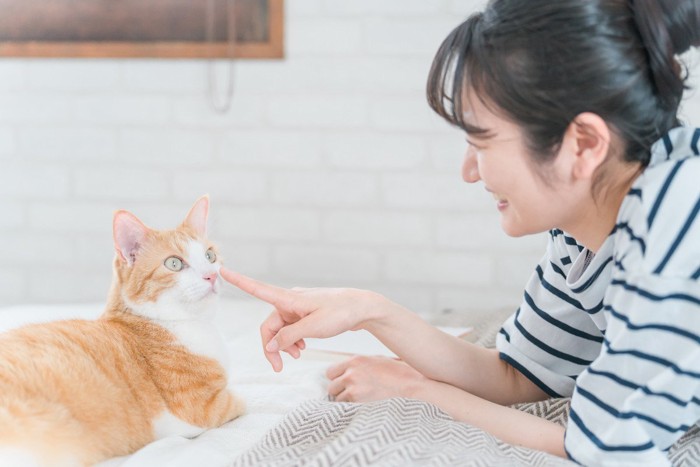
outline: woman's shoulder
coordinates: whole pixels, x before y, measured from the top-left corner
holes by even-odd
[[[659,228],[663,227],[665,222],[674,223],[682,217],[690,221],[687,216],[697,211],[700,194],[700,155],[692,154],[685,157],[677,157],[656,164],[647,168],[640,176],[630,191],[630,195],[638,197],[646,218],[647,228],[651,231],[655,226]]]
[[[636,181],[621,208],[617,224],[633,230],[642,250],[643,267],[648,273],[690,277],[700,274],[700,221],[698,217],[700,204],[700,129],[674,129],[652,149],[652,162]]]
[[[643,190],[646,198],[660,194],[664,195],[666,190],[673,184],[687,184],[692,182],[697,176],[700,169],[700,128],[684,127],[679,127],[672,130],[652,146],[649,164],[635,183],[635,188]],[[700,185],[696,184],[696,190],[700,190]]]

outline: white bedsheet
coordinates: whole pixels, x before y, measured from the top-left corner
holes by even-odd
[[[340,357],[324,356],[317,354],[304,355],[301,359],[295,360],[285,354],[285,367],[282,373],[274,373],[262,354],[258,328],[270,310],[269,305],[251,300],[228,300],[221,301],[217,322],[226,340],[232,363],[231,381],[233,390],[245,400],[247,405],[246,414],[219,428],[207,431],[195,439],[189,439],[173,436],[153,442],[132,455],[105,461],[98,467],[143,467],[164,466],[173,467],[184,466],[212,467],[225,466],[240,453],[257,441],[287,413],[303,401],[324,398],[326,394],[327,381],[324,375],[325,370],[330,363]],[[0,308],[0,332],[28,323],[73,318],[94,319],[102,312],[103,304],[84,304],[80,305],[28,305]]]

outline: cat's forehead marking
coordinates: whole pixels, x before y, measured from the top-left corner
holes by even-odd
[[[214,264],[210,263],[206,257],[207,245],[203,244],[202,242],[191,238],[186,247],[187,259],[192,267],[202,272],[209,271],[214,271],[218,269]]]
[[[184,256],[188,254],[188,250],[190,242],[197,241],[193,236],[181,231],[176,230],[170,232],[170,247],[175,249],[175,252]]]

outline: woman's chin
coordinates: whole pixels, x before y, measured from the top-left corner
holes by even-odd
[[[531,226],[526,226],[516,221],[508,216],[501,216],[501,227],[504,233],[509,236],[515,238],[539,232],[539,231],[531,228]]]
[[[501,228],[505,234],[511,237],[519,237],[524,235],[520,226],[506,218],[502,216],[501,221]]]

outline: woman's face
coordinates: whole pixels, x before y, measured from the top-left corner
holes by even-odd
[[[471,98],[469,104],[469,110],[464,117],[465,121],[490,131],[488,137],[482,137],[475,135],[467,135],[468,146],[464,159],[462,170],[462,177],[467,183],[483,182],[486,190],[492,193],[495,200],[495,208],[500,211],[502,228],[508,235],[516,237],[545,231],[557,227],[562,227],[571,215],[568,211],[576,205],[576,190],[567,190],[566,167],[561,163],[559,155],[552,161],[538,166],[531,159],[527,152],[522,132],[516,125],[495,115],[477,98]]]

